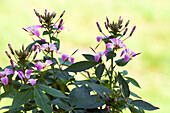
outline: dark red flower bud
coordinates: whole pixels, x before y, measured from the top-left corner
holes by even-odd
[[[14,55],[14,54],[11,44],[8,44],[8,46],[12,54]]]
[[[134,26],[129,36],[133,36],[132,35],[136,28],[136,26]]]
[[[100,32],[102,32],[101,28],[98,22],[96,22],[98,28]]]
[[[125,25],[125,27],[127,27],[130,21],[129,19]]]
[[[125,35],[128,29],[129,28],[126,28],[123,33],[123,37]]]
[[[65,12],[65,9],[60,16],[61,19],[64,14]]]
[[[11,57],[7,51],[5,51],[6,55],[10,58],[8,59],[11,59]]]

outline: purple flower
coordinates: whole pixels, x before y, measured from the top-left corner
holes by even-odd
[[[126,48],[125,44],[123,43],[122,42],[120,39],[113,38],[113,39],[108,40],[112,42],[111,43],[107,43],[106,48],[106,49],[114,47],[112,48],[117,49],[118,49],[122,47],[125,47]]]
[[[42,44],[39,50],[39,51],[44,50],[46,50],[48,52],[53,51],[53,50],[57,52],[57,49],[55,44],[50,43],[48,44],[47,42],[46,44]]]
[[[41,61],[38,61],[35,65],[36,68],[37,66],[37,70],[40,71],[41,69],[46,67],[52,64],[53,62],[50,60],[46,60],[44,65]]]
[[[69,57],[68,55],[64,54],[62,54],[62,61],[68,61],[66,60],[70,59],[72,64],[74,63],[74,57]]]
[[[10,69],[6,68],[5,70],[0,72],[1,80],[5,86],[6,85],[8,84],[8,79],[7,75],[14,74],[14,72]]]
[[[136,53],[132,51],[131,52],[129,48],[126,48],[126,49],[122,51],[121,56],[124,54],[125,54],[124,59],[125,63],[126,62],[131,58],[136,56]]]
[[[36,35],[38,38],[40,35],[38,28],[42,28],[44,26],[38,25],[32,25],[34,26],[30,26],[25,29],[31,34],[29,35]]]
[[[108,38],[110,36],[108,35],[106,36],[97,36],[96,38],[98,42],[100,42],[102,38],[103,39]]]
[[[26,73],[26,77],[24,74],[20,69],[18,72],[18,75],[22,81],[25,77],[26,80],[24,82],[26,83],[28,80],[30,82],[33,87],[36,83],[35,79],[30,79],[30,76],[32,72],[32,70],[27,70]]]
[[[110,50],[106,50],[103,52],[96,52],[99,54],[94,56],[96,62],[98,62],[101,56],[102,57],[104,55],[106,55],[109,51]]]
[[[54,27],[52,28],[58,28],[58,26],[56,25],[50,25]],[[65,29],[64,28],[64,26],[62,26],[58,29],[61,30]]]
[[[110,109],[107,105],[105,108],[108,113],[110,112]]]

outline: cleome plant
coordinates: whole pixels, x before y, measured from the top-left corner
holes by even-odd
[[[112,21],[111,23],[106,16],[105,28],[109,32],[106,34],[103,32],[98,22],[96,22],[98,28],[102,35],[95,38],[99,42],[95,48],[90,47],[92,54],[82,54],[85,60],[83,61],[74,62],[74,56],[78,49],[76,50],[70,55],[60,52],[60,40],[58,37],[61,32],[65,29],[63,20],[62,18],[65,13],[65,11],[55,20],[56,14],[55,12],[51,13],[46,10],[43,15],[42,15],[35,10],[34,11],[39,20],[40,24],[27,27],[28,28],[23,28],[30,36],[32,38],[33,42],[27,46],[23,45],[20,50],[14,50],[11,44],[8,44],[9,48],[9,51],[5,51],[6,55],[9,57],[10,65],[0,69],[0,86],[3,93],[0,94],[0,98],[11,98],[13,101],[11,106],[4,106],[0,108],[7,111],[4,113],[26,113],[31,111],[33,113],[122,113],[126,108],[132,113],[144,113],[146,109],[150,111],[160,109],[143,100],[129,88],[130,84],[134,85],[136,87],[141,88],[137,81],[131,77],[128,76],[128,72],[123,68],[130,62],[140,54],[140,52],[135,52],[126,46],[125,41],[132,36],[136,28],[135,25],[127,36],[129,20],[123,25],[123,19],[119,16],[118,22]],[[84,80],[77,80],[74,76],[84,76]],[[104,46],[104,51],[98,51],[100,45]],[[118,72],[117,67],[121,67]],[[120,69],[124,69],[121,72]]]

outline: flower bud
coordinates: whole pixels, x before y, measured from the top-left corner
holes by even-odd
[[[15,49],[15,53],[19,56],[19,52],[16,50]]]
[[[105,24],[106,29],[108,29],[107,23],[105,21],[104,25]]]
[[[15,70],[15,66],[12,59],[11,58],[10,62],[12,66],[13,70]]]
[[[109,24],[109,20],[107,16],[106,18],[107,24]]]
[[[22,51],[24,51],[24,43],[22,46]]]
[[[136,26],[134,26],[129,36],[133,36],[132,35],[136,28]]]
[[[125,100],[126,103],[129,99],[129,98],[128,96]]]
[[[115,96],[114,101],[117,102],[117,98]]]
[[[8,59],[11,59],[11,57],[7,51],[5,51],[6,55],[10,58]]]
[[[102,32],[101,28],[98,22],[96,22],[98,28],[100,32]]]
[[[36,52],[33,58],[33,61],[36,57],[38,52]]]
[[[38,16],[39,17],[40,16],[38,12],[34,9],[34,11],[37,17]]]
[[[42,25],[42,19],[40,15],[39,17],[39,21]]]
[[[125,35],[128,29],[129,28],[126,28],[123,33],[123,37]]]
[[[127,27],[130,21],[129,19],[125,25],[125,27]]]
[[[8,44],[8,46],[12,54],[14,55],[14,54],[11,44]]]
[[[110,112],[110,109],[107,105],[105,108],[108,113]]]
[[[54,17],[55,19],[56,14],[55,10],[51,15],[53,19]]]
[[[58,26],[58,30],[62,25],[63,21],[63,19],[61,19]]]
[[[61,19],[64,14],[65,12],[65,9],[60,16]]]

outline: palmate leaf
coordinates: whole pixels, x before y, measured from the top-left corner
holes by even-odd
[[[68,98],[68,97],[64,95],[64,94],[57,90],[53,88],[51,88],[42,84],[39,84],[38,87],[39,88],[49,94],[53,96],[59,97],[62,98]]]
[[[128,77],[124,77],[127,78],[127,82],[130,82],[135,86],[139,88],[141,88],[137,81],[135,79]]]
[[[100,99],[97,95],[92,95],[87,97],[83,99],[82,99],[76,107],[77,108],[91,109],[103,106],[105,103],[104,101]]]
[[[84,71],[95,66],[97,63],[96,62],[86,61],[81,61],[76,63],[75,63],[70,66],[66,69],[65,70],[65,71],[72,72],[79,72]]]
[[[119,71],[117,78],[119,83],[119,86],[122,85],[122,91],[125,98],[129,97],[130,93],[129,87],[127,82],[126,81],[122,76]]]
[[[95,73],[99,80],[100,80],[104,71],[105,67],[105,65],[103,64],[99,64],[96,69],[95,72]]]
[[[125,63],[124,58],[122,58],[120,59],[115,61],[115,62],[118,66],[122,66],[121,67],[126,65],[131,59],[131,58],[126,62]]]
[[[33,93],[33,89],[31,88],[32,89],[23,90],[19,91],[15,96],[13,100],[13,102],[11,108],[15,108],[18,107],[23,104],[27,103],[30,98],[31,98]]]
[[[135,106],[141,109],[152,111],[153,110],[159,109],[159,108],[154,106],[149,103],[142,100],[132,100],[134,101],[130,102],[130,104]]]
[[[56,99],[52,101],[51,100],[51,104],[56,105],[67,111],[70,111],[71,107],[67,102],[61,99],[58,98]]]
[[[104,99],[106,99],[106,98],[103,94],[104,91],[106,94],[111,92],[109,89],[99,84],[91,83],[88,84],[91,89],[92,89],[99,95]]]
[[[94,56],[90,54],[82,54],[86,59],[90,61],[95,62]]]
[[[73,89],[70,93],[69,96],[69,101],[72,107],[73,106],[77,106],[80,102],[81,100],[89,96],[90,96],[90,92],[86,86],[85,85],[81,85],[83,86],[79,88],[78,87]]]
[[[49,105],[50,100],[47,95],[42,92],[42,90],[36,87],[34,89],[34,96],[36,104],[41,108],[39,109],[41,109],[46,113],[52,113],[52,109],[50,103]]]

